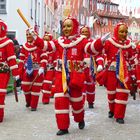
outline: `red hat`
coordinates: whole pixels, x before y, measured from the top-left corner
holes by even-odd
[[[71,34],[71,36],[76,35],[74,34],[78,34],[79,26],[79,22],[77,21],[78,20],[70,16],[66,17],[68,18],[65,18],[62,25],[63,25],[65,21],[69,19],[72,20],[73,24],[73,30]]]
[[[51,34],[48,32],[46,30],[43,37],[44,39],[44,36],[49,36],[50,40],[54,39],[53,38],[52,34]]]
[[[114,38],[118,41],[119,41],[118,36],[118,31],[120,26],[123,25],[127,27],[128,26],[124,23],[120,22],[121,23],[118,23],[114,29]]]
[[[85,25],[81,27],[80,30],[80,35],[82,33],[82,29],[85,28],[87,28],[89,33],[88,39],[89,38],[91,37],[91,33],[90,28],[86,25]]]
[[[7,27],[6,23],[2,20],[0,18],[0,38],[2,38],[6,36],[7,31]]]

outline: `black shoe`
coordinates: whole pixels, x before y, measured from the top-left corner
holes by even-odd
[[[34,108],[31,108],[31,111],[36,111],[38,109]]]
[[[49,104],[49,102],[43,102],[44,105]]]
[[[85,125],[84,119],[83,121],[79,122],[78,126],[80,130],[81,129],[84,129]]]
[[[93,104],[91,103],[92,104],[88,104],[89,108],[90,109],[94,108]]]
[[[114,116],[114,113],[110,111],[108,113],[108,117],[111,118]]]
[[[29,105],[27,102],[26,107],[30,107],[30,103]]]
[[[67,129],[63,130],[59,130],[56,134],[57,135],[64,135],[69,133]]]
[[[124,124],[124,119],[118,118],[117,117],[116,122],[120,124]]]

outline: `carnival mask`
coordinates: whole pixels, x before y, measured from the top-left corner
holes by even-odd
[[[47,35],[46,34],[43,38],[43,40],[48,41],[50,41],[51,40],[49,36]]]
[[[123,25],[120,25],[118,29],[118,40],[122,41],[123,42],[127,39],[128,31],[128,30],[127,26]]]
[[[83,29],[82,27],[80,32],[83,36],[84,34],[88,39],[90,36],[90,32],[88,28],[87,27],[83,27]]]
[[[30,35],[32,34],[27,31],[26,34],[26,38],[28,43],[32,43],[34,39],[32,35]]]
[[[73,21],[70,19],[69,19],[65,20],[65,22],[63,24],[63,32],[64,36],[68,37],[69,36],[72,34],[73,28]]]

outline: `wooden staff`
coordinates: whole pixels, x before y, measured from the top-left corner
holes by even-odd
[[[20,9],[17,9],[17,11],[19,15],[27,26],[29,29],[31,26],[27,20],[24,16]]]
[[[14,89],[15,99],[17,103],[18,101],[18,95],[16,87],[17,83],[16,85],[16,79],[14,82]]]
[[[38,73],[34,79],[33,79],[32,83],[29,88],[30,91],[34,83],[39,76],[39,75]]]

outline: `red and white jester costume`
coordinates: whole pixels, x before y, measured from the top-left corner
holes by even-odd
[[[99,46],[103,48],[104,48],[107,59],[107,68],[105,81],[104,80],[106,88],[108,97],[109,111],[109,116],[107,117],[112,118],[114,115],[114,117],[118,123],[124,123],[124,120],[127,102],[131,87],[131,78],[133,69],[130,65],[134,64],[134,55],[131,40],[127,39],[128,27],[123,23],[118,23],[114,29],[114,35],[113,37],[108,39],[105,43],[104,46]],[[122,61],[117,61],[120,60]]]
[[[55,78],[58,80],[55,80],[55,95],[54,93],[55,101],[55,109],[57,125],[59,130],[56,135],[62,135],[68,133],[68,129],[70,124],[70,120],[69,116],[70,104],[72,107],[72,112],[74,117],[74,121],[78,123],[79,129],[83,129],[85,125],[84,118],[84,112],[82,91],[84,80],[83,68],[83,64],[84,54],[87,53],[95,55],[96,54],[97,55],[100,50],[99,46],[103,45],[102,44],[101,38],[96,41],[92,42],[88,42],[88,41],[85,36],[81,35],[78,35],[78,32],[79,24],[77,20],[71,17],[67,17],[63,22],[63,26],[62,28],[63,32],[63,36],[59,37],[58,40],[53,41],[54,45],[53,45],[49,42],[45,42],[41,39],[38,36],[36,40],[35,39],[35,44],[43,48],[47,51],[56,51],[59,58],[57,64],[57,69],[55,73]],[[66,75],[62,72],[66,71]],[[67,82],[64,82],[66,78]]]
[[[43,77],[43,73],[46,66],[46,56],[40,48],[34,45],[34,41],[33,37],[30,33],[28,29],[26,32],[27,41],[23,46],[21,49],[20,56],[19,69],[21,77],[22,82],[21,85],[23,91],[24,91],[26,103],[26,107],[31,107],[31,111],[36,111],[38,104],[39,97],[42,85]],[[28,70],[28,64],[30,67],[32,69]],[[36,77],[37,75],[37,79]],[[29,61],[29,64],[28,63]]]
[[[96,71],[102,70],[104,66],[104,57],[103,59],[102,54],[98,54],[97,56],[93,56],[88,54],[85,54],[84,57],[84,68],[85,78],[83,92],[83,99],[84,103],[86,98],[88,103],[89,108],[93,108],[94,107],[95,97],[95,79]],[[94,41],[90,38],[91,36],[90,30],[88,26],[84,26],[80,28],[80,33],[81,35],[85,35],[89,42],[93,42]]]
[[[0,122],[2,122],[4,117],[4,115],[5,98],[7,91],[7,87],[10,76],[10,69],[12,72],[12,74],[16,81],[17,80],[19,79],[18,70],[18,66],[16,62],[16,57],[14,51],[14,45],[12,41],[13,40],[11,40],[6,36],[7,30],[7,26],[0,18]]]
[[[50,100],[50,97],[53,96],[52,93],[52,88],[54,87],[52,87],[54,83],[53,83],[55,79],[55,63],[54,65],[55,60],[56,56],[55,58],[56,53],[52,52],[46,52],[47,58],[46,72],[44,78],[42,88],[42,95],[43,93],[42,99],[42,103],[45,104],[49,104]],[[44,35],[43,39],[46,41],[52,41],[53,37],[50,33],[46,32]]]

